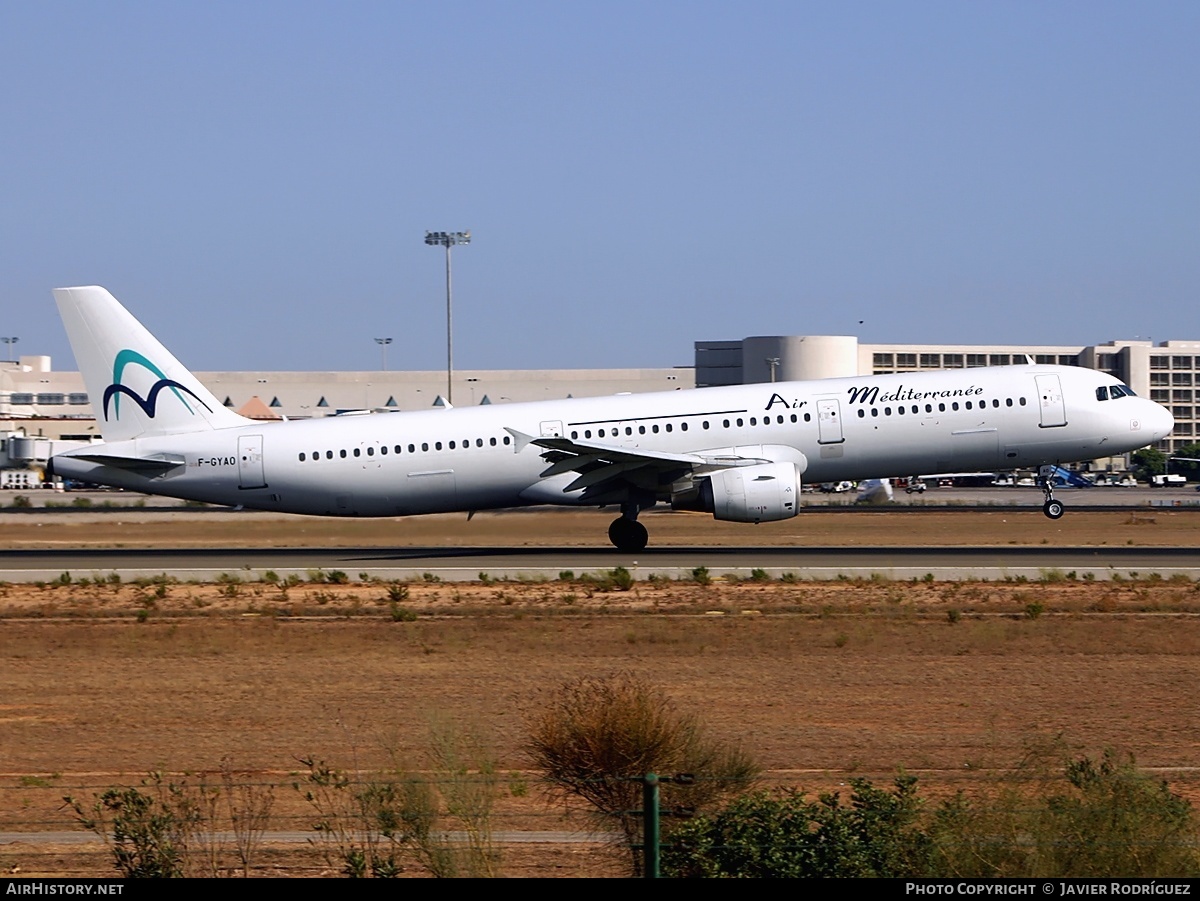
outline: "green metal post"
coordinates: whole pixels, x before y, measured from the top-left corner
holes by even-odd
[[[660,822],[659,799],[659,779],[656,774],[650,773],[643,778],[643,811],[644,825],[643,834],[644,878],[655,879],[660,877]]]

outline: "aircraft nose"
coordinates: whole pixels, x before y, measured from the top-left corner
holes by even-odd
[[[1147,425],[1153,436],[1153,441],[1158,441],[1170,434],[1174,427],[1175,421],[1171,412],[1166,408],[1156,403],[1152,403],[1153,409],[1149,411],[1147,418]]]

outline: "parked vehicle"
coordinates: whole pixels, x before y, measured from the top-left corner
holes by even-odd
[[[820,490],[825,493],[842,493],[854,490],[855,484],[849,481],[841,481],[835,482],[821,483]]]
[[[1177,474],[1159,474],[1151,476],[1150,483],[1152,487],[1173,487],[1177,488],[1186,486],[1186,480],[1184,476]]]
[[[1120,476],[1114,475],[1109,475],[1098,478],[1095,484],[1101,487],[1109,487],[1130,488],[1139,487],[1136,479],[1129,475]]]

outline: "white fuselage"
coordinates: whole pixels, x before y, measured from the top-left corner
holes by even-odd
[[[995,471],[1085,460],[1127,452],[1163,439],[1174,424],[1168,411],[1147,399],[1122,394],[1101,401],[1099,388],[1121,384],[1111,376],[1083,368],[1023,365],[703,389],[402,413],[343,416],[292,422],[266,423],[112,442],[55,457],[52,466],[57,475],[174,497],[294,513],[343,516],[387,516],[553,504],[620,503],[620,495],[601,498],[566,488],[579,474],[571,472],[542,478],[550,453],[520,437],[562,437],[616,450],[756,458],[795,463],[805,482],[824,482],[959,471]],[[100,449],[116,458],[163,460],[158,470],[138,471],[73,457]],[[651,489],[659,501],[671,498],[670,484]]]

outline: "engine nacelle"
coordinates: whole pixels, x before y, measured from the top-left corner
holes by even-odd
[[[792,518],[798,514],[801,479],[797,466],[789,461],[733,468],[717,472],[693,485],[691,490],[682,491],[672,496],[673,509],[697,510],[710,513],[718,520],[754,523]]]

